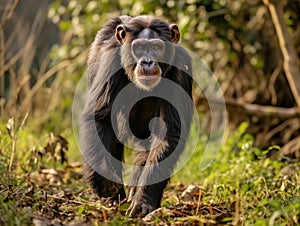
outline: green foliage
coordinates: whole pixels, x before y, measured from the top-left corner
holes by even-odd
[[[166,18],[172,22],[177,22],[181,30],[184,45],[197,52],[204,57],[205,61],[211,66],[212,58],[205,58],[211,56],[216,57],[225,56],[220,52],[227,51],[236,51],[233,49],[229,50],[232,41],[236,41],[232,36],[235,29],[240,31],[235,35],[246,37],[246,39],[239,39],[239,41],[245,40],[244,44],[249,51],[255,53],[250,57],[254,57],[258,60],[252,60],[259,69],[263,66],[263,62],[256,52],[257,44],[254,37],[258,34],[253,30],[250,34],[247,26],[242,26],[245,15],[240,13],[241,11],[246,14],[245,10],[252,6],[258,6],[262,3],[253,2],[252,5],[246,1],[241,1],[237,2],[213,0],[205,1],[175,1],[171,0],[141,1],[136,0],[128,1],[92,1],[84,0],[78,1],[74,0],[70,1],[56,0],[52,5],[47,16],[55,23],[66,33],[63,45],[56,45],[53,49],[52,57],[58,61],[65,59],[75,59],[72,66],[77,73],[82,72],[88,47],[91,43],[96,33],[106,22],[114,17],[121,15],[126,15],[135,16],[143,14],[148,14]],[[255,7],[247,14],[255,14],[256,7]],[[76,70],[80,68],[80,71]]]
[[[300,164],[288,161],[284,162],[279,156],[270,160],[268,152],[279,148],[275,146],[263,151],[253,146],[254,142],[253,136],[245,133],[248,124],[242,123],[240,127],[226,139],[213,163],[207,168],[200,172],[198,167],[205,149],[200,142],[193,156],[179,173],[172,178],[171,184],[201,184],[201,198],[194,198],[195,204],[201,202],[202,209],[207,208],[225,209],[219,214],[204,214],[203,210],[191,209],[188,216],[174,217],[174,213],[179,213],[183,206],[178,198],[180,189],[172,187],[167,188],[162,204],[162,214],[154,218],[153,223],[166,222],[170,224],[184,222],[217,222],[222,224],[237,221],[242,222],[246,225],[274,225],[278,223],[285,225],[295,225],[299,220],[300,191],[299,170]],[[16,151],[13,157],[13,163],[9,171],[13,140],[6,128],[6,124],[2,123],[0,133],[0,207],[1,215],[0,220],[1,224],[15,225],[28,224],[34,220],[44,222],[55,217],[61,221],[71,221],[88,222],[93,225],[97,225],[105,220],[109,225],[122,225],[143,224],[141,219],[136,220],[126,218],[125,213],[128,207],[127,203],[123,204],[117,209],[110,209],[98,204],[93,200],[91,191],[87,190],[87,186],[78,175],[76,166],[69,163],[60,163],[61,158],[54,157],[58,155],[50,150],[57,150],[55,137],[45,134],[35,135],[25,124],[21,128],[16,125],[14,133],[16,137]],[[206,139],[204,134],[200,141]],[[67,220],[66,215],[72,216]],[[176,206],[180,207],[176,211]],[[192,208],[187,206],[183,208]]]
[[[247,225],[274,225],[276,221],[284,225],[293,225],[299,221],[299,208],[300,203],[299,182],[299,169],[300,163],[292,164],[288,162],[284,163],[280,157],[273,159],[267,158],[269,151],[278,149],[278,146],[269,147],[266,151],[253,146],[254,142],[253,136],[246,133],[247,123],[242,123],[238,129],[230,135],[221,148],[216,159],[211,166],[203,171],[199,172],[197,166],[200,162],[201,158],[201,153],[197,151],[188,163],[172,180],[172,182],[190,183],[191,180],[205,187],[203,201],[208,204],[215,203],[224,203],[224,205],[232,205],[237,202],[240,203],[238,212],[241,212],[240,220]],[[286,174],[284,169],[288,169]]]
[[[29,213],[30,209],[26,208],[18,208],[18,207],[14,201],[4,201],[4,200],[0,198],[0,224],[3,225],[16,225],[20,226],[25,225],[29,225],[31,222],[31,214]]]
[[[58,187],[62,183],[72,183],[74,187],[70,189],[78,192],[77,187],[77,183],[81,184],[80,189],[85,189],[86,185],[78,181],[78,176],[75,171],[71,172],[65,167],[71,167],[68,165],[66,166],[67,158],[64,152],[68,150],[63,137],[58,137],[47,133],[47,132],[37,135],[34,128],[28,127],[22,122],[21,124],[10,119],[8,123],[0,122],[0,216],[0,225],[30,225],[34,219],[42,214],[35,214],[41,212],[41,206],[44,210],[51,206],[47,200],[47,193],[53,193],[52,187]],[[63,189],[64,185],[59,189]]]

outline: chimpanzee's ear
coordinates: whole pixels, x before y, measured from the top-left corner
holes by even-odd
[[[169,28],[171,36],[171,41],[174,43],[178,43],[180,38],[180,34],[178,26],[176,24],[172,24],[168,26],[170,27]]]
[[[115,36],[115,37],[119,44],[123,44],[125,42],[126,36],[126,27],[123,25],[119,25],[116,27]]]

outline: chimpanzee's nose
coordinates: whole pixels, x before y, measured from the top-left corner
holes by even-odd
[[[147,70],[152,70],[150,69],[154,68],[155,64],[155,62],[151,60],[143,60],[142,62],[141,60],[141,65],[143,68]]]

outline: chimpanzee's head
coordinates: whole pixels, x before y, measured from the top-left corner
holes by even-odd
[[[116,28],[115,37],[117,41],[121,45],[121,63],[131,81],[135,83],[136,86],[145,90],[150,90],[158,84],[160,80],[166,73],[169,69],[174,57],[174,47],[171,43],[178,43],[180,37],[180,33],[177,25],[173,24],[170,25],[159,19],[149,16],[139,16],[130,20],[125,24],[118,25]]]

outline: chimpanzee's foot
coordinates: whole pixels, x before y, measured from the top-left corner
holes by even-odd
[[[149,196],[145,194],[140,194],[138,193],[132,198],[130,207],[128,209],[126,214],[130,216],[128,217],[142,217],[146,216],[146,215],[159,207],[160,200],[155,200]]]
[[[124,188],[122,187],[119,191],[118,193],[113,196],[106,199],[104,203],[109,206],[109,207],[118,205],[122,203],[126,198],[126,196]]]

